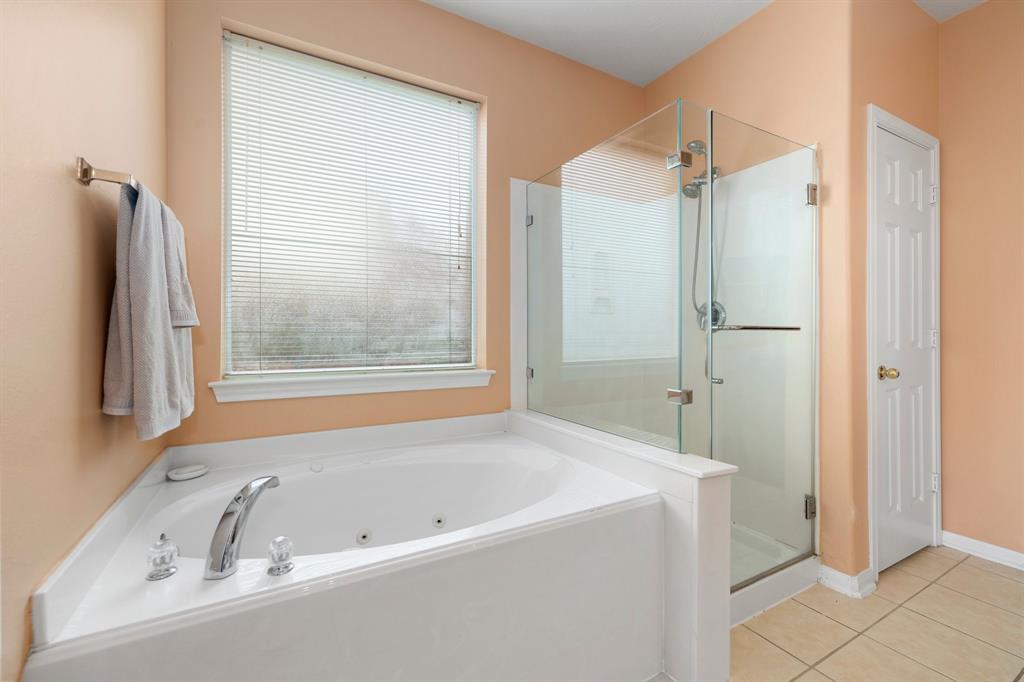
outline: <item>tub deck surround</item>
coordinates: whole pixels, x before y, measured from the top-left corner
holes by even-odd
[[[356,581],[308,591],[298,587],[185,616],[152,621],[112,633],[80,638],[31,655],[25,670],[25,682],[180,682],[184,680],[276,682],[395,680],[444,680],[448,681],[515,680],[541,682],[611,680],[638,682],[650,679],[662,669],[662,504],[655,499],[614,512],[583,515],[579,520],[403,568],[376,572]]]
[[[211,481],[210,475],[225,469],[255,465],[293,464],[342,455],[355,457],[364,452],[502,432],[506,431],[506,416],[500,413],[259,438],[169,448],[148,467],[86,534],[79,543],[32,596],[33,649],[38,649],[56,641],[86,593],[96,581],[122,543],[146,512],[158,492],[167,484],[166,473],[171,469],[191,464],[206,464],[212,473],[194,481],[191,490],[197,490]],[[208,530],[211,538],[216,521]],[[224,497],[222,510],[230,498]],[[176,487],[190,482],[175,482]]]
[[[448,442],[338,455],[287,465],[279,463],[215,469],[202,478],[159,485],[148,506],[54,639],[36,644],[40,648],[129,625],[192,612],[296,586],[305,593],[364,578],[377,572],[488,544],[610,508],[656,500],[656,492],[568,458],[511,433],[468,437]],[[253,508],[245,534],[237,574],[224,580],[203,580],[203,570],[212,531],[228,501],[246,481],[265,475],[277,475],[281,486],[265,493]],[[144,580],[146,550],[163,531],[182,548],[176,576],[157,582]],[[295,543],[295,569],[280,577],[267,576],[266,544],[277,535],[288,535]],[[370,542],[360,547],[356,537],[363,528],[371,530]],[[445,515],[445,527],[437,528],[431,524],[436,514]]]
[[[558,624],[548,637],[564,637],[593,619],[628,644],[619,654],[601,654],[600,664],[621,670],[620,679],[646,680],[662,669],[678,680],[726,678],[728,673],[728,546],[730,465],[661,450],[534,413],[508,413],[173,448],[164,453],[115,504],[34,597],[35,640],[25,679],[130,679],[144,669],[146,679],[173,679],[174,672],[156,674],[141,652],[159,652],[176,641],[179,651],[212,647],[224,628],[244,627],[263,639],[282,627],[299,630],[285,638],[303,652],[302,630],[321,626],[359,633],[358,621],[367,617],[364,591],[388,584],[377,605],[405,623],[425,619],[420,628],[439,643],[435,652],[410,644],[411,658],[397,660],[369,633],[365,651],[307,652],[308,663],[346,671],[342,679],[389,678],[432,670],[444,679],[479,679],[492,669],[515,679],[593,679],[591,654],[579,650],[532,665],[522,662],[542,645],[523,632],[535,629],[535,619]],[[265,493],[254,506],[242,545],[238,573],[221,581],[202,580],[212,530],[229,500],[247,480],[276,474],[282,485]],[[182,547],[178,574],[161,582],[146,582],[146,550],[163,531]],[[279,534],[295,542],[295,569],[282,577],[267,576],[266,544]],[[166,470],[193,462],[210,466],[208,475],[187,481],[165,481]],[[320,601],[345,610],[342,616],[325,609],[319,626],[304,615]],[[447,586],[444,579],[470,567],[485,572],[464,584]],[[413,596],[414,586],[437,579],[434,597]],[[569,640],[542,644],[564,650],[581,645],[577,634]],[[320,679],[320,674],[302,663],[295,679]],[[478,640],[487,649],[464,657],[465,642]],[[436,655],[459,664],[434,670]],[[238,671],[213,672],[209,679],[227,679]],[[558,589],[536,587],[546,574]],[[396,625],[378,622],[381,639]],[[481,593],[490,580],[498,594]],[[369,529],[370,543],[357,542]]]

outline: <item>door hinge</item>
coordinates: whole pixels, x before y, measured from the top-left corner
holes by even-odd
[[[930,188],[929,203],[933,205],[937,203],[938,199],[938,185],[931,185]]]
[[[816,496],[808,494],[804,498],[804,511],[805,519],[814,519],[816,516]]]
[[[807,183],[806,188],[806,204],[809,205],[814,206],[818,205],[818,185],[815,183]]]
[[[676,168],[680,166],[687,168],[692,167],[692,153],[686,150],[681,150],[666,156],[666,169],[669,170]]]
[[[675,389],[669,388],[667,391],[667,401],[679,405],[689,405],[693,403],[693,393],[692,389]]]
[[[534,377],[534,369],[531,367],[527,367],[526,370],[526,375],[527,379],[533,379]]]
[[[940,473],[932,473],[931,488],[932,493],[938,493],[940,489]]]
[[[531,214],[527,214],[525,220],[525,225],[527,228],[532,226],[534,222],[534,216]]]
[[[939,329],[931,329],[930,332],[930,348],[938,348],[939,342]]]

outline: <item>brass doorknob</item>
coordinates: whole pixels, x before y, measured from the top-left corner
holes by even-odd
[[[883,365],[878,367],[878,376],[879,380],[890,379],[897,379],[900,375],[900,371],[896,368],[888,368]]]

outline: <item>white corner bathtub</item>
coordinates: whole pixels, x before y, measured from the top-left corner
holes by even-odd
[[[273,452],[255,446],[251,457],[195,450],[163,456],[109,512],[35,597],[34,648],[25,671],[25,681],[58,680],[646,680],[662,670],[663,511],[658,493],[508,432],[370,450],[345,446],[333,452]],[[247,480],[276,474],[281,486],[264,491],[254,506],[245,532],[238,573],[220,581],[202,579],[211,534],[229,500]],[[146,548],[164,532],[181,547],[178,574],[159,582],[146,581]],[[267,575],[266,547],[274,536],[288,535],[295,544],[295,570],[279,578]],[[164,480],[165,471],[189,456],[212,466],[209,474],[184,483]]]

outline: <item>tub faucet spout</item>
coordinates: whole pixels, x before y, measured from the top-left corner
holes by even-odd
[[[275,488],[280,484],[277,475],[259,478],[249,482],[234,496],[227,506],[214,532],[209,551],[204,578],[208,580],[216,580],[225,578],[237,572],[239,554],[247,520],[253,506],[263,491],[268,488]]]

